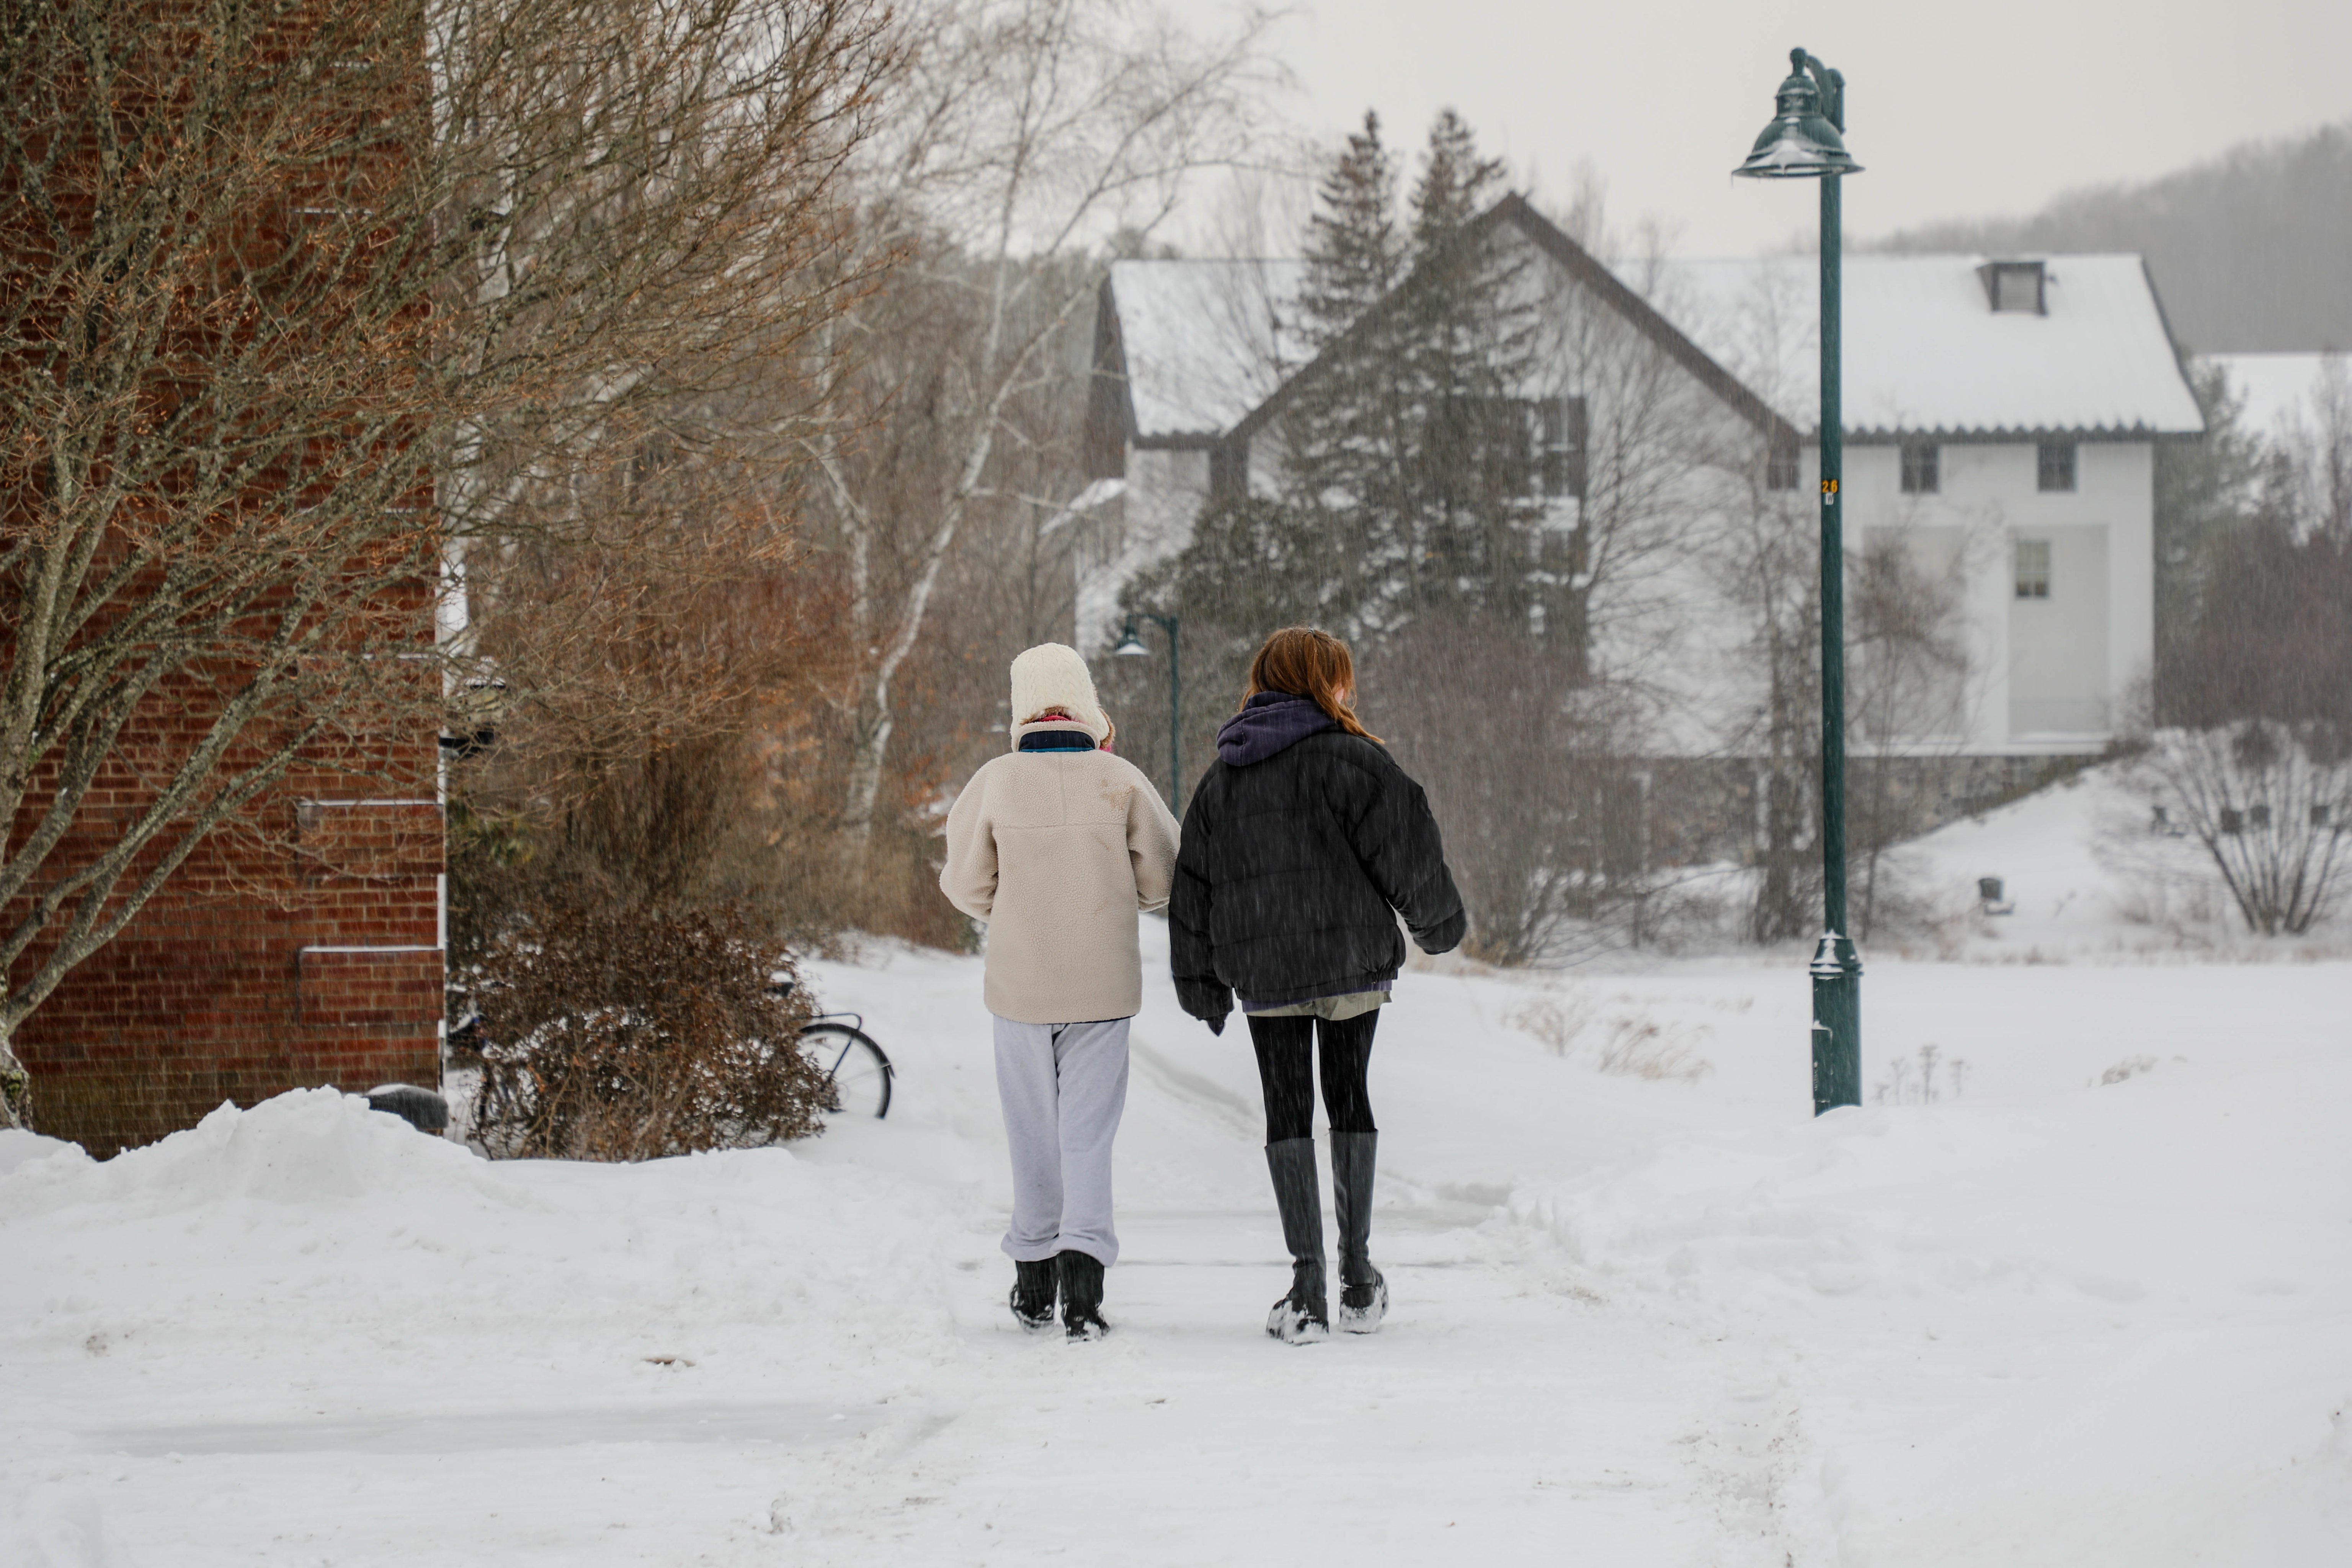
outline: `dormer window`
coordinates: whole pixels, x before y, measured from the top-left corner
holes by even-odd
[[[2039,260],[1994,260],[1980,266],[1977,270],[1986,290],[1991,310],[1996,313],[2021,313],[2046,314],[2045,264]]]

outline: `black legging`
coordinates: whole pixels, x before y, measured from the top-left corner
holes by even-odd
[[[1310,1068],[1309,1041],[1319,1033],[1323,1094],[1331,1129],[1336,1131],[1376,1132],[1365,1079],[1379,1012],[1375,1009],[1341,1023],[1300,1016],[1247,1017],[1264,1089],[1268,1143],[1313,1135],[1313,1075]]]

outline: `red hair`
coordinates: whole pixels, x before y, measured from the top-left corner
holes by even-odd
[[[1279,692],[1310,699],[1345,731],[1369,740],[1379,741],[1357,720],[1348,698],[1352,698],[1356,679],[1350,652],[1345,641],[1322,629],[1307,626],[1291,626],[1272,633],[1253,658],[1242,706],[1259,692]]]

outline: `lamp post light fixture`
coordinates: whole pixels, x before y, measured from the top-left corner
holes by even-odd
[[[1171,773],[1169,797],[1171,812],[1181,818],[1181,719],[1180,617],[1142,611],[1141,617],[1158,624],[1169,636]],[[1149,657],[1150,651],[1139,637],[1136,615],[1130,614],[1125,621],[1121,640],[1112,652],[1118,657]]]
[[[1811,1038],[1814,1111],[1860,1103],[1860,958],[1848,931],[1843,708],[1841,350],[1842,178],[1862,171],[1843,145],[1844,78],[1801,47],[1790,51],[1791,72],[1777,89],[1777,112],[1734,175],[1767,179],[1811,178],[1820,181],[1820,563],[1822,689],[1822,790],[1825,927],[1810,965],[1813,999]]]

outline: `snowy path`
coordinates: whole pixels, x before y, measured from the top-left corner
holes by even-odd
[[[1987,967],[1879,963],[1868,983],[1869,1084],[1937,1046],[1943,1100],[1806,1117],[1801,975],[1789,963],[1724,963],[1558,979],[1414,973],[1382,1024],[1373,1088],[1384,1133],[1375,1245],[1396,1300],[1384,1333],[1291,1350],[1260,1330],[1284,1277],[1245,1046],[1181,1020],[1162,981],[1148,994],[1119,1165],[1125,1258],[1110,1277],[1111,1340],[1085,1347],[1020,1334],[1003,1310],[1003,1164],[971,960],[887,950],[817,974],[828,1002],[866,1011],[904,1069],[894,1114],[802,1147],[621,1168],[485,1163],[324,1095],[291,1097],[106,1165],[0,1139],[0,1563],[15,1568],[212,1568],[212,1564],[655,1564],[1559,1563],[1740,1568],[2083,1563],[2340,1564],[2352,1549],[2352,1083],[2346,964]]]

